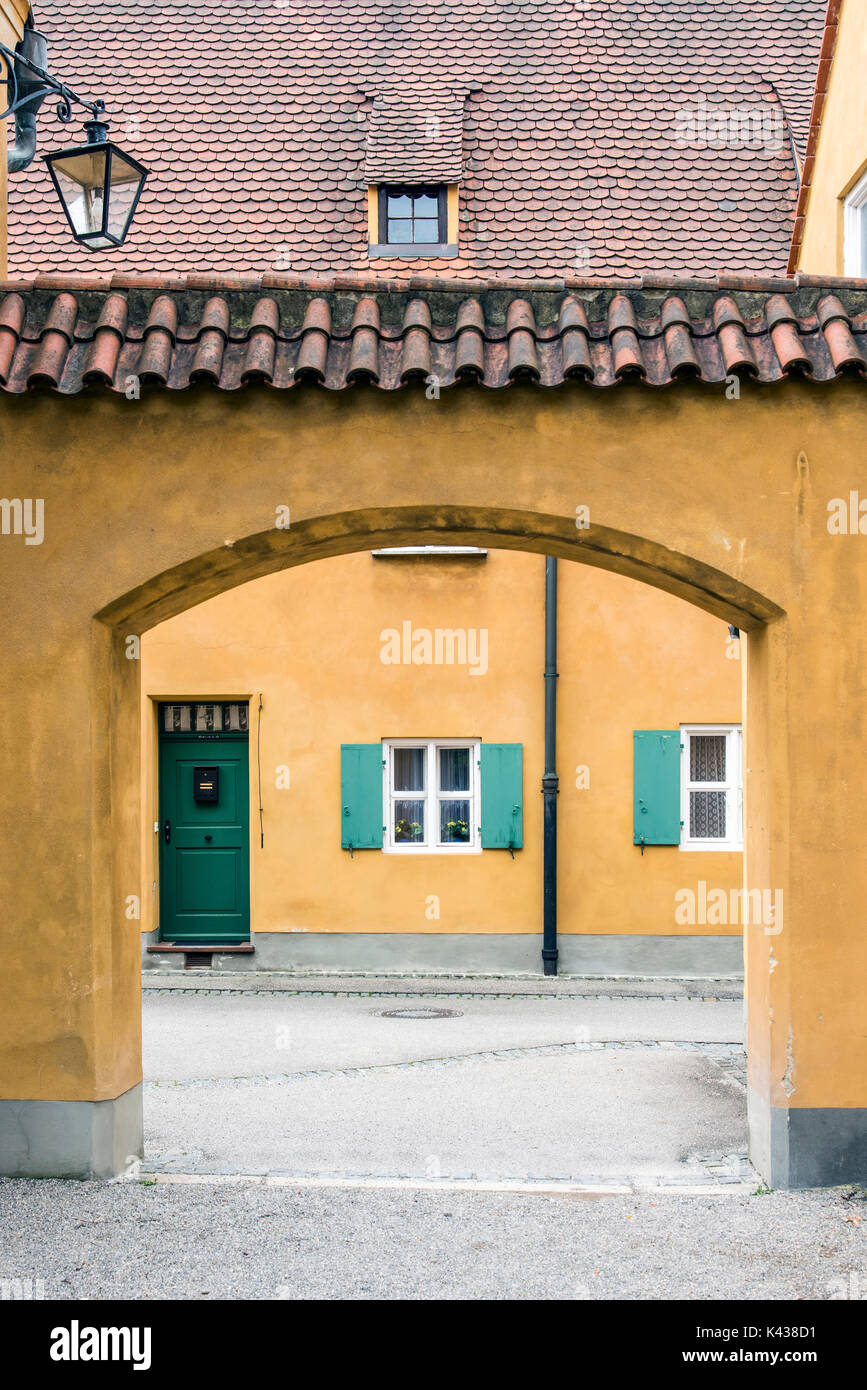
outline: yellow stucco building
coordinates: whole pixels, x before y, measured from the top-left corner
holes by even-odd
[[[179,98],[176,130],[145,97],[125,139],[156,171],[133,245],[106,264],[66,243],[34,169],[14,175],[9,278],[0,285],[0,447],[3,459],[0,810],[6,825],[3,1004],[0,1010],[0,1172],[115,1173],[141,1148],[140,965],[164,962],[169,945],[237,967],[542,968],[540,938],[555,909],[560,965],[592,973],[733,971],[744,935],[752,1160],[777,1187],[861,1180],[867,1175],[862,820],[866,565],[862,551],[864,377],[867,372],[867,282],[836,278],[817,226],[858,178],[867,153],[812,133],[814,164],[802,158],[805,80],[854,0],[768,44],[765,5],[718,32],[731,49],[717,121],[738,132],[760,102],[768,147],[706,141],[700,44],[688,121],[661,129],[659,96],[681,77],[665,66],[680,38],[659,6],[654,66],[623,116],[613,213],[597,214],[612,178],[606,153],[588,190],[585,171],[622,80],[603,20],[554,5],[542,17],[559,70],[538,59],[538,36],[479,5],[489,29],[455,35],[437,10],[409,47],[390,46],[420,84],[450,61],[456,84],[444,101],[377,68],[357,14],[335,38],[313,3],[288,36],[281,11],[240,13],[222,42],[256,54],[262,93],[284,91],[287,44],[307,65],[297,108],[285,97],[278,166],[236,128],[229,174],[214,156],[208,103]],[[125,17],[109,6],[97,39],[71,13],[68,63],[129,50]],[[784,278],[800,171],[806,223],[798,228],[813,273]],[[203,25],[171,10],[164,19],[196,73]],[[510,135],[545,101],[548,123],[537,141]],[[836,110],[832,75],[823,134]]]
[[[802,174],[789,270],[813,275],[867,278],[867,92],[863,78],[867,47],[867,9],[855,0],[829,0]]]
[[[142,923],[151,951],[147,964],[171,962],[155,952],[158,940],[214,945],[221,935],[218,913],[209,929],[172,917],[159,928],[160,862],[167,863],[158,793],[159,708],[170,702],[249,702],[250,937],[257,960],[231,955],[216,963],[282,967],[539,969],[542,925],[545,615],[545,561],[500,550],[454,553],[433,548],[421,554],[363,552],[255,581],[153,629],[142,640],[144,806]],[[560,967],[595,973],[738,973],[741,968],[740,921],[678,923],[676,893],[704,882],[727,893],[741,886],[740,748],[729,736],[732,825],[693,825],[692,830],[715,832],[718,844],[689,831],[689,793],[678,790],[677,844],[642,846],[634,844],[634,731],[676,729],[687,760],[692,726],[692,763],[718,750],[722,762],[713,772],[726,782],[724,738],[741,725],[741,646],[721,620],[616,575],[565,564],[559,570],[558,619],[559,907]],[[472,813],[466,840],[446,844],[432,823],[416,842],[395,841],[387,788],[379,808],[379,851],[350,854],[342,846],[341,744],[382,745],[385,760],[392,740],[416,741],[418,747],[435,740],[464,740],[478,763],[478,745],[507,742],[522,748],[523,846],[513,855],[477,844],[481,804],[467,776],[459,810]],[[456,636],[437,662],[436,632]]]

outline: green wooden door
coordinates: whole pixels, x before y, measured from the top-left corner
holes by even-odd
[[[249,789],[248,744],[246,736],[171,737],[160,742],[160,940],[181,943],[235,944],[249,940]]]

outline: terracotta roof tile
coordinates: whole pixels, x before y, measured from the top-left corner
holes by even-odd
[[[334,274],[408,281],[418,273],[454,280],[591,277],[601,282],[647,274],[783,274],[798,190],[787,132],[804,148],[823,27],[825,0],[587,0],[540,0],[532,5],[504,0],[357,0],[281,0],[277,3],[213,0],[101,0],[96,24],[92,0],[38,0],[37,21],[48,37],[51,69],[77,89],[106,96],[112,116],[112,135],[151,170],[128,244],[115,252],[89,253],[70,239],[41,159],[10,179],[10,268],[15,275],[48,271],[99,276],[117,271]],[[460,255],[448,261],[367,257],[366,181],[373,169],[406,168],[423,151],[408,112],[438,116],[442,134],[435,177],[451,178],[462,163]],[[755,120],[771,138],[728,143],[683,138],[699,112],[730,121]],[[39,121],[40,153],[71,141],[46,105]],[[365,159],[386,158],[377,133],[380,120],[397,164],[365,167]]]
[[[5,382],[8,378],[19,343],[25,314],[25,301],[20,295],[12,293],[6,295],[0,302],[0,381]]]
[[[864,368],[867,364],[862,349],[856,342],[852,334],[848,316],[837,295],[828,295],[819,301],[817,314],[836,372],[852,366]]]
[[[786,282],[741,277],[739,286],[658,276],[606,285],[578,279],[551,287],[541,280],[469,282],[417,277],[412,284],[337,277],[331,281],[284,277],[282,286],[265,288],[257,277],[190,276],[187,280],[126,276],[102,284],[46,277],[0,284],[0,387],[13,394],[45,387],[66,395],[100,388],[124,393],[130,376],[138,376],[148,389],[182,390],[200,381],[230,392],[259,382],[283,390],[311,382],[336,391],[364,382],[391,392],[434,374],[444,389],[468,380],[496,390],[523,379],[553,388],[571,379],[606,388],[633,379],[658,388],[690,377],[718,387],[733,372],[768,384],[794,375],[825,383],[843,374],[867,377],[867,281],[820,282],[809,276]]]
[[[86,353],[82,368],[82,380],[87,384],[95,380],[110,385],[114,378],[120,352],[125,342],[128,317],[128,308],[126,300],[121,294],[109,294],[102,307],[91,344]]]

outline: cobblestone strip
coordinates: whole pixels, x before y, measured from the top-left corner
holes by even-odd
[[[534,972],[499,975],[469,972],[413,972],[391,975],[368,971],[350,972],[297,971],[292,972],[238,971],[195,968],[189,969],[144,970],[141,983],[146,992],[299,994],[314,997],[450,994],[478,997],[566,998],[570,997],[643,999],[739,999],[743,997],[743,980],[730,976],[677,976],[567,975],[546,978]]]
[[[145,984],[142,991],[150,995],[168,996],[179,994],[213,997],[229,996],[300,996],[312,998],[332,998],[485,999],[499,998],[518,999],[539,999],[614,1000],[663,1002],[731,1002],[741,998],[741,994],[640,994],[609,991],[602,993],[572,992],[555,993],[503,992],[476,992],[465,990],[439,990],[415,991],[403,988],[399,993],[386,990],[326,990],[316,991],[304,989],[272,988],[251,989],[231,987],[211,988],[175,985],[158,987]]]
[[[398,973],[375,971],[235,970],[196,966],[188,968],[167,968],[147,969],[142,972],[144,980],[152,979],[187,984],[198,981],[222,980],[247,987],[257,980],[290,986],[300,986],[318,981],[346,985],[352,982],[374,982],[401,992],[404,982],[424,984],[473,982],[494,989],[503,984],[532,986],[534,990],[554,990],[565,985],[579,989],[593,983],[620,984],[625,988],[641,990],[649,983],[680,985],[716,983],[735,988],[742,988],[743,976],[684,975],[570,974],[562,971],[555,977],[542,976],[539,972],[520,972],[496,973],[448,971],[433,972],[408,970]]]
[[[317,1068],[296,1072],[283,1072],[231,1077],[154,1080],[143,1083],[148,1089],[203,1088],[231,1088],[239,1085],[262,1086],[320,1078],[347,1077],[415,1070],[442,1068],[470,1063],[552,1056],[609,1049],[675,1051],[703,1054],[722,1067],[729,1078],[746,1086],[746,1056],[738,1044],[677,1041],[617,1041],[569,1042],[526,1047],[508,1048],[436,1058],[423,1058],[405,1062],[385,1063],[332,1068]]]

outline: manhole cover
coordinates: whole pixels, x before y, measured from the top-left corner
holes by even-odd
[[[463,1016],[462,1011],[425,1007],[411,1007],[399,1009],[374,1011],[377,1016],[385,1018],[408,1019],[426,1019],[453,1018]]]

